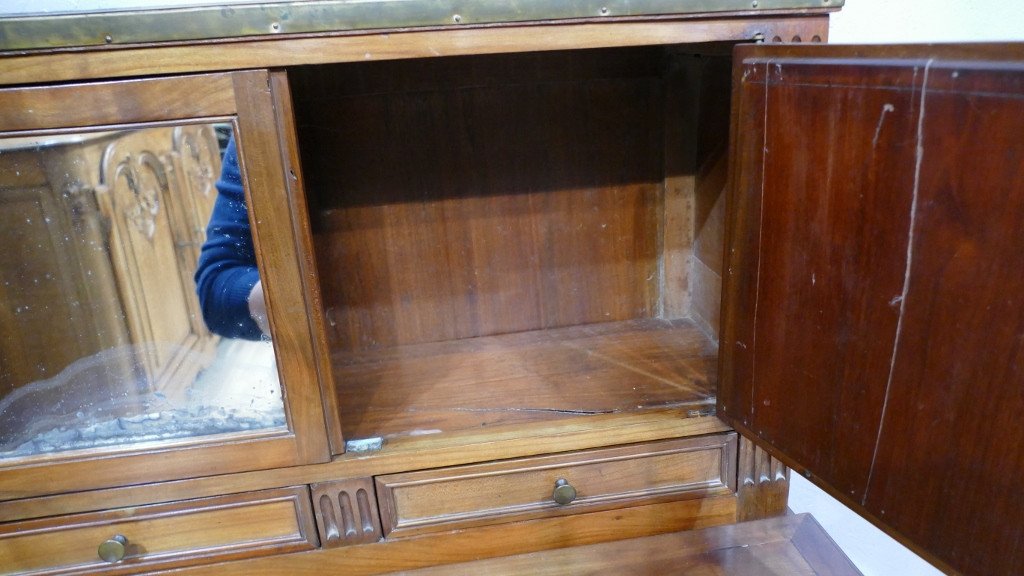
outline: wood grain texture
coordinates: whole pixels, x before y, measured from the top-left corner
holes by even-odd
[[[802,514],[775,519],[652,536],[619,542],[562,549],[405,572],[410,576],[468,574],[491,575],[568,575],[620,573],[645,574],[686,574],[716,576],[784,576],[807,575],[852,576],[861,574],[831,540],[811,515]]]
[[[378,476],[376,480],[385,534],[390,539],[427,533],[503,523],[512,521],[640,505],[660,501],[731,494],[735,489],[736,435],[721,435],[661,442],[460,467]],[[559,479],[569,483],[576,491],[576,497],[569,505],[559,505],[553,500],[552,493]]]
[[[499,426],[438,436],[422,436],[390,440],[379,453],[367,454],[345,454],[328,463],[230,474],[216,475],[216,468],[190,479],[154,484],[128,485],[122,487],[0,502],[0,522],[44,516],[173,501],[199,497],[308,483],[324,482],[435,467],[452,466],[504,458],[513,458],[631,443],[726,432],[731,429],[715,417],[694,417],[703,404],[672,409],[616,414],[604,414],[545,422]],[[221,457],[239,452],[237,448],[229,446]],[[138,478],[144,464],[137,464],[133,470]],[[47,479],[41,473],[34,478],[38,485]],[[241,451],[250,455],[264,448]],[[181,468],[181,463],[172,460],[169,465]]]
[[[658,51],[639,51],[586,51],[548,55],[498,56],[336,67],[328,74],[313,68],[295,84],[303,158],[331,349],[358,350],[654,316],[658,309],[658,218],[661,200],[662,98]]]
[[[312,355],[316,362],[316,373],[332,455],[344,452],[344,439],[341,435],[339,407],[333,400],[335,393],[331,369],[320,288],[310,227],[303,175],[299,158],[300,154],[295,125],[295,113],[287,74],[283,71],[272,71],[270,75],[270,84],[274,97],[274,109],[281,136],[283,170],[287,173],[286,184],[295,245],[294,250],[298,263],[300,279],[306,308],[305,314],[308,321],[309,336],[307,341],[310,345]]]
[[[751,13],[731,17],[592,23],[554,23],[542,26],[533,25],[489,28],[467,28],[420,31],[387,31],[370,34],[308,37],[291,37],[194,45],[143,46],[121,49],[100,49],[88,52],[60,52],[29,55],[13,54],[0,57],[0,85],[77,80],[91,78],[107,78],[314,64],[481,54],[528,52],[621,46],[640,46],[715,41],[745,41],[760,33],[769,38],[776,35],[788,38],[796,34],[827,34],[828,20],[827,11],[812,15],[795,15],[780,13],[751,18]]]
[[[725,95],[729,93],[731,82],[731,59],[728,55],[712,52],[699,58],[700,109],[701,113],[697,136],[694,194],[693,255],[691,278],[691,318],[710,334],[717,344],[720,335],[722,291],[722,274],[724,263],[724,225],[726,210],[726,180],[728,160],[730,101]]]
[[[334,366],[339,405],[347,417],[343,423],[346,439],[382,436],[390,438],[466,430],[482,431],[497,425],[561,420],[596,414],[632,412],[684,404],[711,404],[714,395],[716,347],[688,320],[664,321],[655,319],[585,326],[428,344],[413,345],[363,353],[335,353]]]
[[[51,518],[0,525],[0,557],[4,558],[3,573],[88,573],[121,574],[316,549],[317,541],[307,487],[297,487],[138,508],[118,509],[95,513]],[[116,534],[124,535],[128,541],[126,558],[116,564],[105,563],[97,554],[97,546]]]
[[[764,60],[747,60],[738,67],[740,89],[765,106],[752,119],[757,127],[741,136],[753,154],[737,162],[753,176],[743,175],[735,194],[758,199],[739,201],[761,206],[750,214],[751,242],[731,244],[729,269],[757,291],[744,307],[749,313],[747,337],[735,337],[726,344],[736,355],[748,353],[750,376],[723,386],[722,398],[739,396],[725,411],[744,420],[764,440],[786,447],[787,453],[830,483],[856,497],[863,494],[876,440],[898,313],[892,301],[901,294],[910,197],[915,146],[912,136],[916,122],[915,74],[912,67],[865,71],[862,78],[848,66]]]
[[[1010,63],[933,62],[929,68],[919,135],[921,148],[912,262],[907,271],[905,298],[878,451],[864,507],[965,574],[1018,574],[1024,567],[1024,503],[1018,495],[1024,487],[1024,433],[1016,418],[1024,409],[1024,299],[1024,147],[1019,136],[1024,132],[1024,66],[1020,60]]]
[[[689,316],[692,308],[691,303],[692,278],[690,269],[693,254],[695,186],[697,136],[701,120],[699,96],[701,89],[699,74],[699,62],[696,57],[675,55],[666,50],[663,122],[664,126],[662,202],[663,206],[660,212],[660,283],[659,316],[668,318]]]
[[[155,121],[232,115],[235,109],[231,79],[229,74],[209,74],[169,79],[150,79],[4,89],[0,90],[0,132],[40,129],[60,129]],[[75,102],[89,105],[68,105]]]
[[[285,162],[295,154],[288,149],[294,142],[292,118],[277,114],[288,99],[283,83],[273,84],[267,71],[237,72],[233,77],[238,109],[237,132],[240,166],[245,182],[245,190],[258,266],[261,273],[277,363],[285,397],[289,428],[294,432],[290,465],[327,461],[330,456],[318,368],[315,323],[308,320],[309,307],[298,246],[302,245],[301,217],[293,214],[294,207],[285,191],[296,191],[297,181],[289,185]]]
[[[862,513],[945,567],[967,574],[1015,574],[1024,563],[1021,528],[1024,512],[1016,498],[1024,465],[1017,448],[1023,440],[1011,418],[1020,410],[1022,319],[1015,299],[1024,265],[1019,254],[1021,159],[1019,106],[1024,97],[1023,46],[747,49],[740,106],[755,106],[739,122],[748,121],[758,142],[739,143],[738,209],[732,225],[729,271],[740,270],[725,293],[740,309],[757,311],[748,323],[732,315],[732,334],[756,335],[754,357],[731,339],[723,352],[722,398],[739,405],[721,408],[737,427],[744,425]],[[754,230],[762,240],[759,249],[748,243]],[[772,129],[774,121],[787,125],[785,132]],[[832,192],[850,186],[839,199]]]
[[[336,570],[356,576],[376,574],[520,553],[611,541],[626,538],[721,525],[735,520],[735,498],[731,495],[699,500],[687,500],[592,513],[526,521],[366,545],[345,547],[249,561],[242,561],[182,570],[183,575],[258,576],[286,573],[297,576],[323,574],[325,570]]]

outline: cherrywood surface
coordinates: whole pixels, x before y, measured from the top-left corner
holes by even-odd
[[[1024,502],[1018,495],[1024,487],[1024,432],[1016,419],[1024,410],[1024,163],[1024,113],[1024,58],[1011,62],[980,62],[973,65],[941,61],[931,63],[923,89],[923,111],[918,133],[921,150],[913,240],[913,265],[908,267],[898,347],[894,358],[879,441],[864,507],[966,574],[1019,574],[1024,568]]]
[[[532,25],[501,27],[443,29],[420,31],[397,31],[305,37],[286,37],[205,44],[100,48],[92,51],[71,51],[31,54],[12,53],[1,56],[0,83],[5,85],[101,78],[109,78],[329,63],[479,54],[549,51],[600,47],[658,45],[721,40],[744,41],[762,33],[766,38],[823,35],[827,33],[829,8],[814,13],[752,12],[723,16],[614,22],[607,18],[601,23],[549,23],[542,26]]]
[[[81,127],[93,129],[97,126],[176,119],[189,119],[213,116],[228,116],[236,111],[230,74],[207,74],[178,78],[164,78],[1,89],[0,94],[0,133],[23,130],[65,129]],[[88,103],[88,105],[70,105],[70,103]]]
[[[655,316],[660,295],[658,235],[661,201],[663,130],[660,50],[650,49],[454,58],[302,69],[293,73],[304,168],[331,350],[357,350]]]
[[[729,252],[720,410],[735,426],[749,430],[867,516],[941,564],[966,574],[1015,574],[1024,564],[1024,511],[1018,499],[1024,462],[1017,449],[1024,439],[1012,419],[1024,406],[1021,376],[1021,317],[1015,295],[1021,282],[1019,207],[1024,152],[1016,136],[1022,127],[1019,109],[1024,93],[1022,45],[909,47],[747,48],[737,52],[737,142]]]
[[[392,538],[542,517],[645,504],[655,501],[731,494],[735,489],[736,435],[724,434],[533,458],[380,476],[375,478],[385,536]],[[565,480],[576,492],[575,500],[561,506],[553,500],[553,491],[558,480]]]
[[[602,447],[606,446],[727,432],[731,429],[716,417],[698,416],[706,403],[676,408],[587,416],[571,416],[561,420],[499,426],[439,435],[419,436],[388,440],[381,451],[369,454],[345,454],[328,463],[216,475],[215,469],[204,475],[177,481],[133,485],[0,502],[0,522],[69,513],[99,510],[115,507],[133,506],[300,484],[323,482],[406,471]]]
[[[237,124],[240,168],[245,179],[245,190],[257,261],[261,274],[278,369],[285,397],[289,428],[294,434],[288,457],[290,465],[327,461],[331,457],[321,393],[315,324],[306,319],[311,307],[302,283],[307,281],[297,247],[302,245],[300,216],[294,215],[287,191],[294,191],[300,184],[296,181],[291,182],[285,163],[290,145],[294,144],[292,117],[278,114],[290,99],[285,82],[273,82],[266,71],[238,72],[233,76],[238,109]]]
[[[675,531],[723,525],[735,521],[736,499],[731,495],[695,500],[685,500],[583,514],[579,514],[461,530],[372,544],[352,546],[245,561],[233,562],[181,570],[183,574],[221,576],[255,576],[285,574],[300,576],[322,574],[326,571],[338,571],[357,576],[413,569],[427,566],[465,562],[478,559],[610,541]]]
[[[307,486],[296,487],[137,508],[118,509],[88,514],[64,516],[0,525],[0,555],[4,560],[0,570],[4,573],[90,573],[121,574],[314,549],[318,543]],[[115,564],[103,561],[97,554],[98,545],[115,535],[123,535],[128,541],[125,559]]]
[[[700,119],[696,134],[694,177],[693,255],[690,287],[691,301],[690,317],[717,341],[719,337],[723,263],[726,175],[730,111],[728,98],[731,82],[731,56],[721,48],[700,54],[697,60],[697,79]]]
[[[305,312],[308,322],[309,338],[312,356],[316,361],[316,374],[332,453],[342,453],[344,449],[344,440],[341,435],[339,404],[333,400],[335,394],[329,356],[322,302],[310,227],[295,124],[295,114],[287,72],[278,70],[270,73],[270,84],[274,97],[275,118],[280,128],[283,168],[287,174],[286,187],[294,239],[294,249],[305,299]],[[306,377],[312,376],[308,371]]]
[[[712,404],[715,390],[716,346],[689,321],[648,319],[398,347],[377,351],[334,355],[334,372],[345,438],[412,436],[464,430],[484,430],[496,425],[550,421],[596,414],[620,413],[687,404]]]
[[[866,71],[863,78],[849,66],[764,60],[743,63],[737,78],[743,90],[766,100],[754,132],[764,131],[760,138],[746,132],[742,146],[755,154],[737,161],[741,168],[760,172],[761,186],[737,189],[737,211],[745,210],[752,196],[760,198],[760,211],[752,210],[760,246],[733,245],[754,255],[747,268],[730,262],[734,274],[752,275],[758,294],[748,321],[751,331],[730,341],[730,349],[744,345],[753,351],[751,386],[724,411],[749,419],[751,428],[767,441],[786,445],[787,453],[854,498],[862,497],[876,441],[899,308],[891,301],[900,294],[904,272],[908,214],[916,146],[912,137],[917,121],[913,66]],[[735,392],[722,390],[723,402]],[[800,394],[792,393],[801,381]]]
[[[803,514],[686,532],[657,535],[611,543],[575,547],[411,571],[400,573],[417,576],[461,574],[498,575],[574,575],[619,573],[642,574],[679,574],[737,576],[856,575],[860,573],[810,514]]]

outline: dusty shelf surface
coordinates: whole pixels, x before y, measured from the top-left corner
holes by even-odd
[[[689,320],[644,319],[396,347],[368,352],[333,354],[333,371],[342,417],[342,430],[346,439],[413,436],[475,429],[504,424],[540,422],[596,414],[621,413],[689,404],[714,406],[717,378],[717,345]]]

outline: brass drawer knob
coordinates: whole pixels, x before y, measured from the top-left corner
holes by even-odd
[[[556,503],[563,506],[569,504],[574,501],[577,495],[576,489],[565,479],[557,479],[553,493],[553,498]]]
[[[115,563],[124,559],[127,551],[128,541],[125,536],[118,534],[100,544],[98,548],[98,554],[101,559],[110,563]]]

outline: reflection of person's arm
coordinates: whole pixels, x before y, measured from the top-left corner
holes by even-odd
[[[221,178],[217,183],[218,195],[207,229],[207,239],[202,248],[195,277],[197,292],[205,322],[212,332],[228,337],[256,340],[262,338],[263,332],[251,315],[249,305],[250,295],[259,280],[244,193],[234,141],[232,138],[224,157]]]
[[[270,335],[269,323],[266,310],[265,299],[261,281],[258,281],[253,287],[248,297],[247,301],[250,317],[256,322],[263,334]]]

